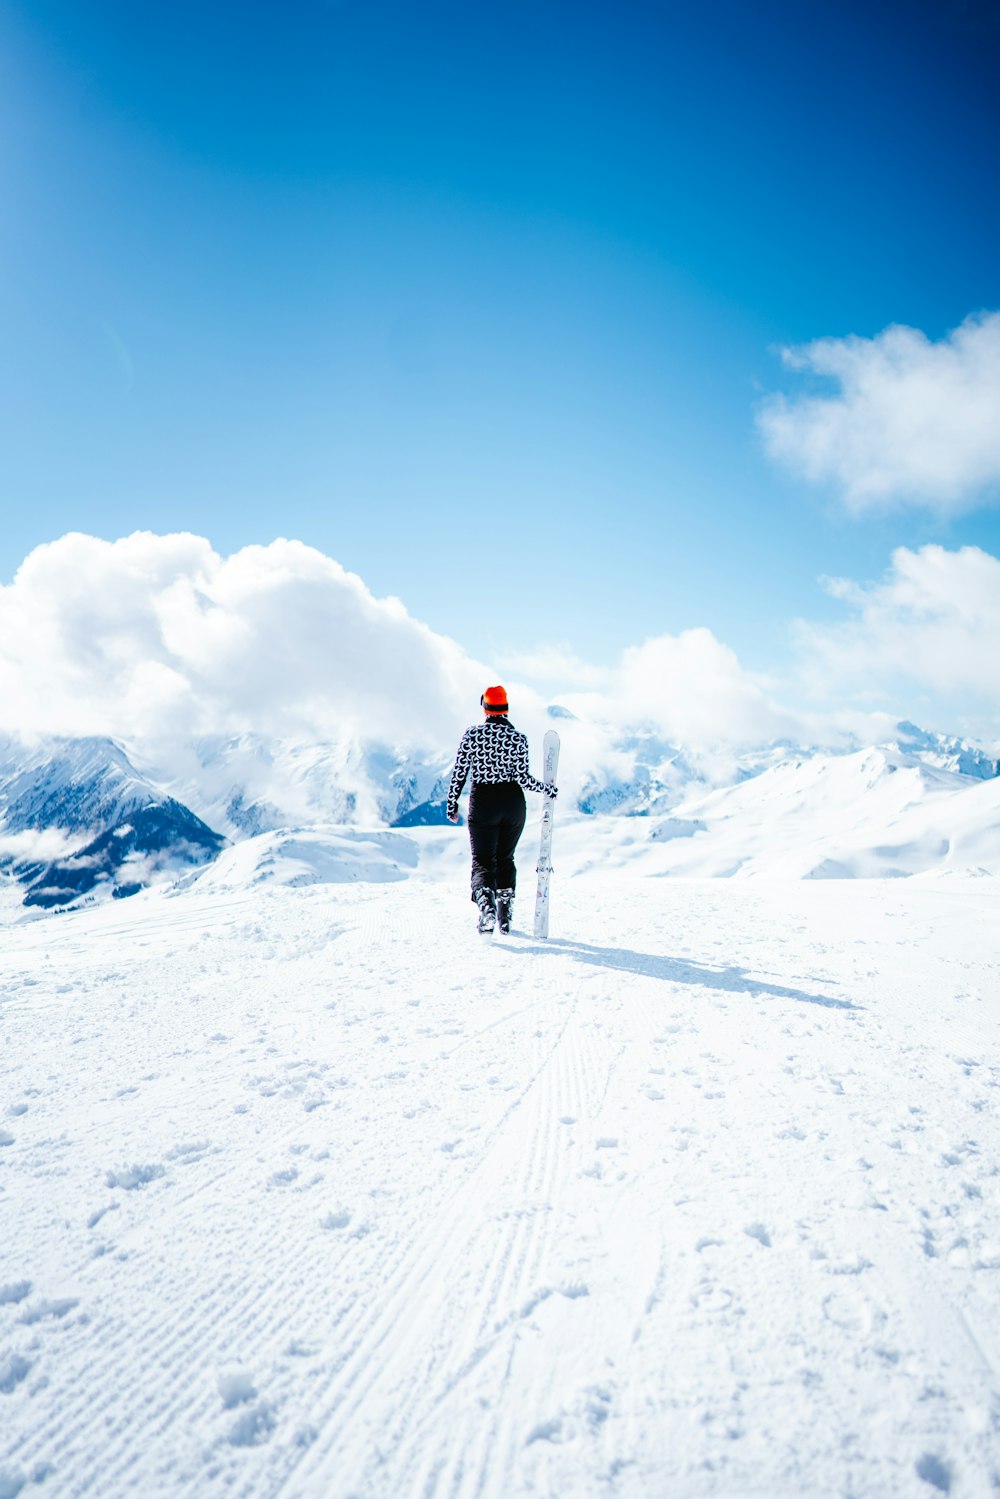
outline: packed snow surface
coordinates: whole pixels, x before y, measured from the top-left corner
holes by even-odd
[[[0,977],[5,1062],[0,1110],[0,1495],[416,1499],[598,1499],[985,1497],[1000,1474],[1000,1256],[997,881],[686,881],[555,874],[551,941],[534,942],[525,892],[511,938],[477,938],[463,878],[395,877],[408,862],[394,843],[365,847],[366,880],[343,883],[347,856],[298,834],[223,862],[185,887],[5,928]]]

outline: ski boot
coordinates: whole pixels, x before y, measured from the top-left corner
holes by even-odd
[[[506,935],[510,933],[514,892],[512,888],[498,890],[496,894],[497,904],[497,921],[499,932]]]
[[[478,932],[482,934],[493,932],[496,924],[497,910],[494,892],[488,888],[482,887],[474,893],[474,899],[479,909]]]

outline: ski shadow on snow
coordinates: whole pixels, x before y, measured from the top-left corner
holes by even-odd
[[[860,1007],[849,1000],[813,993],[752,977],[750,970],[735,966],[719,969],[685,960],[619,948],[598,947],[584,942],[550,938],[544,945],[518,945],[510,951],[541,954],[554,951],[592,966],[636,974],[655,979],[722,990],[736,994],[765,994],[843,1011],[857,1011]]]

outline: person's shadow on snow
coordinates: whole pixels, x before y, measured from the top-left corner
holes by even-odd
[[[584,942],[549,938],[544,944],[517,944],[510,947],[511,952],[536,954],[551,953],[575,958],[579,962],[675,983],[696,985],[741,994],[766,994],[840,1010],[856,1010],[860,1007],[849,1000],[807,992],[753,977],[749,970],[735,966],[716,968],[677,958],[648,954],[622,948],[598,947]]]

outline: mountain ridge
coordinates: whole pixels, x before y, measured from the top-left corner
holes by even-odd
[[[24,888],[24,905],[49,909],[125,894],[211,863],[226,846],[294,829],[335,826],[358,829],[432,829],[445,824],[444,802],[449,761],[443,754],[351,739],[330,743],[247,735],[199,739],[184,747],[169,770],[111,738],[0,739],[0,871]],[[950,853],[950,800],[996,777],[996,764],[982,747],[902,721],[893,742],[838,751],[777,741],[730,756],[722,772],[696,753],[641,728],[615,737],[612,755],[563,792],[563,805],[591,830],[593,845],[632,849],[628,859],[657,873],[729,875],[769,870],[801,878],[842,878],[852,873],[912,874],[933,867]],[[987,831],[980,852],[985,870],[1000,869],[1000,853],[990,841],[992,801],[980,797]],[[917,824],[929,805],[943,830],[926,840]],[[607,832],[615,823],[633,828],[626,838]],[[561,714],[567,735],[579,721]],[[337,858],[347,868],[352,845]],[[902,850],[896,864],[885,850]]]

